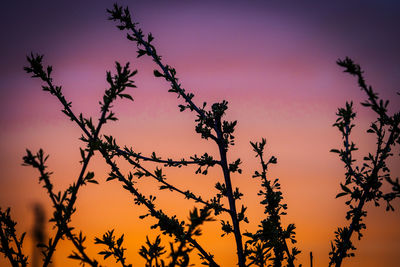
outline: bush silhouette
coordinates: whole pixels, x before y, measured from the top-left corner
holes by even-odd
[[[118,143],[116,137],[101,134],[102,127],[108,122],[118,120],[112,109],[116,99],[134,100],[128,89],[135,86],[133,79],[138,71],[130,69],[129,63],[122,65],[116,61],[116,73],[107,72],[106,79],[109,86],[100,102],[100,116],[97,123],[92,118],[73,112],[71,103],[65,97],[60,86],[53,81],[52,67],[43,65],[43,56],[31,53],[27,58],[28,62],[25,71],[43,82],[42,89],[56,98],[63,106],[62,112],[80,128],[85,149],[80,149],[82,167],[78,179],[64,191],[55,192],[46,163],[48,156],[40,149],[36,154],[27,149],[24,164],[38,170],[40,182],[45,189],[53,205],[54,211],[51,220],[57,228],[56,235],[44,243],[38,244],[43,250],[43,267],[50,264],[59,240],[67,237],[76,248],[69,257],[92,266],[100,266],[94,255],[88,255],[85,247],[88,242],[82,232],[77,233],[70,225],[71,218],[75,211],[78,192],[84,185],[99,183],[94,177],[94,173],[87,170],[90,161],[95,153],[99,153],[111,169],[107,181],[119,182],[132,196],[135,203],[148,211],[139,218],[152,217],[155,222],[151,228],[157,229],[164,235],[172,236],[175,240],[166,247],[162,245],[162,235],[153,240],[148,239],[138,253],[146,260],[146,266],[188,266],[197,253],[205,265],[220,266],[212,254],[212,249],[198,241],[202,225],[210,221],[220,220],[222,235],[234,235],[238,266],[297,266],[296,257],[300,252],[295,246],[295,224],[284,225],[280,218],[286,214],[287,205],[283,202],[284,196],[281,190],[279,180],[268,178],[268,168],[278,162],[276,157],[265,157],[266,139],[249,143],[260,163],[260,169],[254,172],[253,178],[260,180],[260,194],[265,216],[255,232],[243,232],[243,224],[248,222],[245,204],[238,203],[243,195],[240,190],[232,184],[231,173],[241,173],[241,159],[229,160],[228,152],[235,143],[234,133],[237,122],[224,120],[229,105],[227,101],[210,104],[197,104],[193,94],[185,90],[179,82],[176,70],[163,62],[152,42],[154,38],[151,33],[145,34],[132,19],[128,9],[116,5],[108,11],[111,20],[116,21],[119,29],[127,32],[127,39],[137,45],[138,57],[147,56],[153,60],[157,68],[154,72],[154,76],[165,80],[170,86],[169,92],[177,95],[181,102],[178,106],[181,112],[192,112],[195,116],[195,130],[202,138],[216,144],[218,157],[206,152],[201,155],[194,155],[188,159],[159,158],[155,152],[148,156]],[[394,156],[394,146],[400,143],[400,112],[390,116],[387,109],[389,102],[379,98],[377,93],[365,82],[361,68],[347,57],[336,62],[346,72],[356,77],[360,88],[365,92],[367,99],[361,104],[377,113],[377,120],[372,122],[368,132],[376,137],[376,151],[367,155],[358,166],[352,153],[358,149],[350,139],[355,117],[352,102],[337,110],[338,119],[332,126],[337,127],[343,139],[343,147],[330,152],[337,153],[346,170],[345,179],[340,185],[342,191],[336,197],[346,197],[348,226],[337,228],[330,254],[330,265],[340,267],[344,258],[354,256],[355,247],[352,242],[356,233],[360,239],[366,226],[363,221],[366,215],[365,206],[371,202],[376,205],[385,200],[387,210],[394,210],[391,201],[400,196],[400,187],[398,179],[393,179],[386,163],[389,157]],[[196,174],[207,175],[209,168],[220,169],[223,178],[214,185],[217,192],[210,200],[169,182],[160,166],[181,168],[190,165],[196,166]],[[169,190],[201,205],[191,210],[186,222],[157,208],[156,196],[143,194],[134,181],[145,177],[153,179],[160,184],[159,190]],[[13,266],[26,266],[29,260],[22,253],[23,235],[19,238],[8,208],[0,214],[1,232],[1,251]],[[99,254],[106,258],[112,257],[123,266],[131,266],[126,260],[126,249],[123,245],[124,235],[116,236],[112,229],[93,241],[104,248]],[[122,159],[130,164],[133,170],[124,175],[116,159]],[[161,165],[152,171],[142,164],[148,161]],[[383,183],[387,183],[392,187],[388,194],[382,191]],[[228,214],[231,220],[221,219],[221,214]]]

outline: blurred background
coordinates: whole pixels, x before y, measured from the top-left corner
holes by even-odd
[[[241,157],[243,174],[233,176],[233,182],[245,195],[242,202],[248,209],[249,224],[242,224],[242,231],[254,231],[264,215],[257,194],[261,182],[251,178],[254,170],[261,169],[248,142],[267,138],[267,154],[278,157],[278,164],[272,167],[268,177],[280,179],[285,202],[289,208],[283,222],[297,224],[297,247],[302,251],[297,262],[309,266],[309,251],[314,252],[314,266],[327,266],[330,243],[338,226],[346,226],[344,198],[334,199],[344,178],[344,168],[337,155],[328,151],[341,146],[341,135],[332,125],[336,119],[336,110],[348,101],[354,101],[357,116],[353,139],[360,149],[356,154],[359,159],[374,151],[375,139],[365,132],[375,115],[358,104],[365,99],[354,78],[344,73],[335,63],[338,58],[351,57],[363,67],[367,81],[383,98],[390,100],[391,114],[399,105],[400,63],[399,3],[395,1],[335,1],[330,3],[313,1],[175,1],[118,1],[123,5],[128,5],[133,16],[145,33],[152,32],[157,50],[165,63],[175,67],[183,87],[195,94],[194,101],[200,105],[204,101],[210,104],[224,99],[229,102],[228,119],[237,120],[236,143],[229,155],[230,162]],[[53,66],[55,84],[62,85],[64,94],[72,103],[72,110],[97,119],[99,115],[99,102],[107,85],[105,79],[106,70],[114,70],[114,61],[129,62],[139,72],[135,79],[138,88],[130,90],[135,102],[117,100],[114,109],[119,121],[105,125],[103,134],[112,134],[120,144],[131,146],[146,155],[154,151],[161,157],[180,158],[207,152],[217,156],[217,146],[200,138],[194,131],[195,115],[189,112],[180,113],[177,105],[183,103],[168,91],[169,87],[165,81],[153,77],[154,63],[148,58],[136,58],[136,46],[107,19],[106,9],[112,7],[113,1],[80,2],[62,1],[24,1],[3,2],[0,27],[2,36],[0,74],[0,207],[10,207],[19,232],[28,232],[23,251],[34,260],[32,239],[54,236],[52,225],[46,222],[52,214],[50,201],[38,179],[38,173],[32,168],[21,166],[26,147],[34,152],[41,148],[50,156],[48,163],[56,190],[63,190],[77,179],[80,169],[80,130],[60,112],[61,106],[56,99],[41,90],[41,83],[25,74],[26,56],[32,52],[44,54],[44,63]],[[146,210],[133,204],[133,197],[116,182],[105,182],[109,168],[97,154],[89,167],[101,185],[86,185],[78,194],[77,211],[72,218],[72,226],[86,234],[89,254],[101,260],[97,254],[103,247],[93,245],[93,239],[112,229],[119,235],[124,234],[128,262],[141,267],[144,262],[137,253],[146,240],[146,234],[153,240],[159,233],[149,228],[155,221],[150,218],[138,219]],[[395,212],[385,212],[383,202],[380,208],[368,206],[367,228],[361,241],[355,241],[356,258],[345,260],[343,266],[398,266],[398,254],[400,250],[399,201],[394,203]],[[194,175],[195,168],[165,169],[167,178],[171,183],[211,198],[215,193],[214,184],[222,179],[221,171],[215,167],[207,176]],[[205,224],[200,242],[222,266],[235,266],[236,260],[233,236],[221,238],[220,222]],[[186,219],[194,204],[171,192],[159,192],[157,183],[142,178],[138,183],[141,193],[157,195],[156,205],[171,215],[176,213],[180,219]],[[66,258],[73,248],[67,240],[58,244],[53,266],[78,266],[78,262]],[[400,169],[398,160],[391,163],[393,177],[399,177]],[[197,255],[193,252],[193,263],[200,264]],[[113,267],[114,260],[108,260],[103,263]],[[125,172],[129,170],[128,164],[120,164]],[[1,257],[0,266],[7,266],[5,259]],[[162,243],[168,247],[168,237]]]

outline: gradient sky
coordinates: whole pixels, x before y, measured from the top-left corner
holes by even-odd
[[[400,62],[399,5],[398,1],[332,1],[328,4],[306,1],[233,1],[119,1],[129,5],[131,12],[145,32],[153,32],[155,44],[165,63],[175,67],[183,86],[195,95],[196,103],[220,101],[225,98],[229,103],[227,118],[238,121],[236,136],[237,142],[230,155],[232,161],[239,157],[244,161],[243,175],[233,177],[234,185],[239,186],[245,194],[244,203],[248,206],[250,225],[242,225],[242,229],[254,230],[263,215],[258,196],[259,182],[250,177],[259,167],[248,141],[268,140],[268,155],[278,156],[278,164],[271,169],[270,178],[280,178],[289,215],[283,220],[285,224],[293,222],[297,227],[298,246],[303,252],[297,261],[308,267],[308,253],[313,252],[316,266],[326,266],[333,233],[337,226],[346,226],[344,199],[335,199],[345,170],[337,157],[328,150],[340,146],[340,134],[332,126],[336,110],[347,101],[354,100],[358,115],[354,138],[360,147],[359,158],[373,150],[374,139],[364,134],[374,114],[358,105],[366,96],[357,88],[355,79],[344,73],[334,62],[348,55],[363,67],[367,81],[394,107],[399,107]],[[60,112],[61,106],[54,98],[41,91],[39,81],[31,79],[21,68],[26,65],[25,56],[32,51],[45,54],[44,62],[53,66],[55,83],[63,86],[64,94],[73,104],[73,110],[97,118],[100,98],[106,87],[105,72],[114,68],[114,61],[128,62],[139,71],[135,79],[138,88],[131,90],[136,102],[117,101],[115,110],[120,120],[105,127],[104,133],[113,134],[120,142],[146,154],[155,151],[161,156],[178,158],[208,151],[216,155],[216,147],[194,134],[194,114],[179,112],[180,99],[167,92],[168,84],[152,75],[154,64],[147,58],[136,59],[135,45],[107,19],[106,8],[111,8],[113,1],[73,3],[69,1],[12,1],[3,4],[0,19],[1,34],[0,97],[0,204],[2,208],[10,206],[19,231],[29,231],[32,226],[32,208],[34,203],[42,203],[51,214],[50,201],[37,181],[38,173],[21,165],[26,147],[35,151],[41,147],[50,155],[49,166],[56,189],[62,189],[75,180],[79,171],[79,130]],[[137,252],[147,233],[153,238],[158,234],[147,230],[153,219],[140,221],[137,217],[146,211],[133,205],[132,197],[116,182],[104,182],[108,168],[99,156],[90,165],[100,183],[83,188],[78,197],[78,210],[72,220],[72,225],[86,234],[89,241],[114,227],[118,234],[125,233],[129,262],[139,266],[143,263]],[[356,243],[356,258],[344,261],[344,266],[397,266],[400,247],[399,212],[387,213],[381,208],[369,207],[366,221],[367,229],[362,240]],[[216,260],[224,266],[234,266],[235,260],[232,237],[220,238],[219,221],[206,225],[200,242],[216,256]],[[213,186],[222,176],[216,168],[207,176],[194,176],[191,168],[183,170],[166,170],[170,182],[210,197],[214,194]],[[193,203],[168,192],[162,192],[156,204],[170,214],[177,213],[180,218],[186,218]],[[72,248],[68,242],[61,242],[55,260],[57,266],[78,266],[78,262],[65,259]],[[157,194],[157,184],[150,181],[141,181],[139,186],[144,194]],[[392,162],[394,176],[399,176],[400,170],[398,162]],[[90,253],[94,256],[101,248],[88,244]],[[29,254],[31,250],[29,234],[24,250]],[[7,264],[1,258],[0,265]],[[398,200],[394,206],[400,208]],[[198,262],[194,252],[193,259]]]

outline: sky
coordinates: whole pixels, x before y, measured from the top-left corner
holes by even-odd
[[[365,132],[375,115],[358,104],[365,99],[364,93],[357,87],[356,80],[343,72],[335,63],[338,58],[350,57],[363,67],[367,82],[385,99],[390,99],[390,113],[399,107],[400,62],[399,3],[395,1],[334,1],[327,3],[320,1],[119,1],[124,5],[128,5],[133,16],[145,33],[151,32],[155,38],[154,43],[164,62],[174,67],[184,88],[195,95],[194,101],[199,104],[228,100],[227,119],[238,120],[236,143],[229,155],[231,162],[240,157],[243,162],[243,175],[233,175],[234,186],[239,186],[245,195],[242,203],[247,206],[250,223],[241,225],[242,231],[255,229],[263,216],[263,207],[259,205],[260,182],[250,177],[260,167],[248,142],[267,138],[267,155],[275,155],[279,162],[270,170],[269,178],[280,178],[285,203],[290,207],[282,223],[296,223],[298,246],[302,253],[296,262],[308,266],[308,252],[313,251],[316,266],[327,266],[329,249],[337,226],[346,226],[344,199],[334,199],[340,188],[339,183],[344,180],[344,168],[337,156],[328,151],[341,145],[340,134],[332,125],[336,119],[336,110],[348,101],[354,101],[357,114],[354,140],[360,149],[356,155],[360,159],[374,148],[375,140]],[[112,134],[119,142],[145,154],[155,151],[162,157],[180,158],[208,152],[216,156],[217,149],[212,143],[201,139],[194,131],[194,114],[188,112],[180,113],[177,106],[182,101],[168,91],[169,87],[165,81],[153,77],[154,63],[148,58],[136,58],[136,47],[107,18],[106,9],[112,7],[113,1],[94,2],[48,1],[8,1],[2,8],[1,24],[0,109],[0,204],[1,208],[11,207],[19,232],[32,230],[34,203],[41,203],[50,217],[51,206],[35,170],[21,165],[26,148],[36,151],[41,147],[50,157],[48,163],[56,190],[62,190],[75,181],[80,169],[80,130],[65,117],[57,100],[41,90],[41,83],[23,72],[27,54],[32,52],[44,54],[44,63],[53,66],[55,83],[63,86],[64,95],[72,102],[73,111],[98,119],[99,102],[106,87],[105,72],[114,68],[115,61],[128,62],[138,71],[131,94],[136,101],[118,101],[114,108],[119,120],[104,127],[104,134]],[[96,156],[89,166],[101,184],[84,187],[78,196],[77,210],[72,219],[72,225],[86,234],[90,255],[95,256],[101,248],[93,245],[93,239],[114,228],[117,234],[125,233],[128,262],[140,266],[144,263],[137,253],[147,236],[154,239],[158,233],[149,229],[153,219],[138,220],[145,210],[133,204],[133,198],[116,182],[105,182],[109,169],[100,156]],[[356,258],[345,260],[343,266],[397,266],[400,249],[399,201],[394,203],[395,212],[385,212],[383,207],[368,206],[367,228],[361,241],[356,241]],[[172,183],[210,197],[215,193],[214,184],[222,179],[219,170],[214,168],[207,176],[194,175],[194,168],[164,170]],[[221,237],[220,222],[206,224],[199,242],[212,252],[221,266],[235,266],[233,237]],[[145,195],[158,195],[156,205],[184,220],[195,204],[169,192],[159,192],[155,182],[142,180],[137,184]],[[67,240],[59,243],[54,266],[78,266],[78,262],[66,259],[73,248]],[[393,176],[398,178],[400,171],[398,160],[391,162]],[[28,233],[24,250],[29,256],[32,250],[31,237]],[[0,258],[0,266],[7,266],[5,260]],[[198,263],[197,255],[193,253],[193,263]],[[126,172],[130,166],[122,163]],[[48,235],[53,233],[49,225]],[[113,261],[105,261],[112,267]]]

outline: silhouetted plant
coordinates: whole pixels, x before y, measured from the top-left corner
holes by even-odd
[[[12,266],[27,266],[28,261],[27,257],[23,255],[22,251],[22,247],[25,235],[24,232],[18,239],[15,227],[17,223],[12,220],[10,214],[10,207],[6,211],[2,211],[0,206],[0,241],[1,243],[0,252],[4,254],[4,256],[8,258],[9,261]]]
[[[264,198],[260,203],[266,207],[264,212],[267,216],[267,218],[261,221],[260,229],[254,234],[250,233],[243,234],[251,238],[246,243],[252,245],[252,248],[249,248],[247,253],[251,255],[251,258],[257,266],[264,266],[268,259],[273,260],[273,266],[280,266],[284,259],[288,261],[288,266],[294,266],[294,260],[296,255],[301,252],[294,246],[290,252],[287,244],[286,239],[290,239],[291,243],[296,243],[295,236],[295,228],[294,224],[289,224],[287,228],[283,229],[281,224],[280,215],[286,215],[287,204],[281,204],[281,200],[283,199],[282,192],[279,191],[280,185],[277,178],[273,181],[267,179],[267,172],[269,164],[277,164],[277,158],[273,156],[265,163],[263,155],[266,143],[266,139],[263,138],[261,142],[250,142],[253,148],[256,153],[256,157],[259,157],[262,168],[262,172],[255,171],[253,178],[261,178],[263,190],[260,190],[258,194]],[[274,253],[274,257],[267,253],[272,249]]]
[[[282,203],[283,197],[278,179],[271,179],[267,176],[268,166],[277,163],[277,157],[271,156],[267,162],[264,158],[265,138],[258,142],[250,142],[261,164],[261,171],[255,171],[253,178],[261,178],[261,188],[259,192],[265,216],[255,233],[241,232],[241,222],[249,223],[245,206],[237,207],[237,203],[243,195],[238,188],[233,186],[231,180],[231,173],[241,173],[241,160],[228,161],[228,153],[235,140],[234,133],[237,122],[223,120],[229,104],[224,101],[207,106],[205,102],[201,105],[195,104],[194,95],[186,91],[178,81],[176,69],[163,63],[152,42],[154,38],[151,33],[145,35],[136,22],[132,22],[129,10],[116,5],[108,12],[111,20],[118,22],[118,29],[128,31],[127,39],[136,44],[138,57],[146,55],[152,58],[159,70],[154,70],[154,76],[165,79],[172,87],[168,90],[184,100],[178,107],[181,112],[188,110],[195,114],[195,131],[204,139],[213,141],[218,148],[219,161],[206,152],[200,156],[196,154],[187,159],[162,159],[154,152],[149,156],[145,156],[129,147],[119,145],[115,137],[101,134],[102,125],[117,119],[111,108],[117,98],[133,100],[127,89],[136,87],[132,79],[137,72],[130,69],[129,63],[122,65],[116,61],[116,74],[106,73],[106,80],[109,86],[100,103],[100,117],[98,123],[82,114],[77,115],[72,110],[72,103],[66,100],[60,86],[54,85],[51,66],[43,67],[43,56],[32,54],[27,57],[29,65],[23,69],[43,82],[42,89],[56,97],[63,107],[62,112],[82,130],[81,140],[86,146],[80,149],[82,166],[77,180],[64,191],[54,192],[49,172],[45,164],[48,157],[41,149],[35,154],[28,150],[23,164],[36,168],[40,174],[39,181],[46,190],[52,202],[54,211],[50,221],[54,223],[57,231],[54,237],[49,239],[47,244],[39,244],[43,249],[43,266],[48,266],[60,239],[68,238],[76,248],[69,257],[92,266],[99,266],[98,262],[87,254],[85,244],[86,238],[82,232],[75,234],[71,222],[71,217],[76,210],[75,204],[80,187],[91,183],[97,184],[93,172],[86,170],[94,153],[100,153],[110,168],[107,181],[117,181],[133,196],[135,204],[144,206],[148,211],[139,218],[151,217],[156,221],[151,227],[174,239],[166,249],[158,235],[153,243],[148,239],[138,253],[146,260],[146,266],[189,266],[192,251],[196,251],[206,266],[219,266],[212,255],[195,239],[202,234],[200,227],[206,222],[213,221],[222,213],[229,214],[230,220],[220,219],[222,235],[234,234],[238,266],[295,266],[296,257],[300,252],[296,247],[288,245],[296,243],[294,224],[282,226],[281,217],[286,214],[287,205]],[[358,77],[360,87],[368,94],[368,100],[363,105],[369,107],[379,115],[368,131],[377,135],[377,153],[366,157],[363,167],[355,167],[352,152],[357,149],[349,140],[355,114],[351,103],[338,110],[338,119],[334,125],[341,131],[344,141],[344,149],[331,151],[338,153],[346,168],[345,184],[341,184],[343,192],[336,197],[349,195],[351,199],[345,203],[350,207],[346,218],[351,221],[349,227],[339,228],[330,255],[331,263],[339,267],[344,257],[353,255],[354,246],[351,241],[352,232],[360,233],[365,226],[361,219],[367,215],[364,206],[369,200],[379,205],[379,200],[386,200],[388,210],[394,210],[391,201],[400,196],[399,181],[391,178],[386,161],[392,154],[392,147],[399,142],[399,112],[392,116],[387,115],[388,101],[384,102],[365,84],[360,67],[347,58],[337,63],[347,72]],[[165,175],[161,166],[151,170],[141,164],[148,161],[170,167],[197,166],[195,174],[207,175],[209,167],[220,166],[224,179],[216,183],[217,194],[208,199],[170,183]],[[144,177],[148,177],[158,182],[160,190],[167,190],[180,194],[202,206],[191,210],[187,221],[181,221],[174,215],[169,215],[156,207],[156,195],[145,196],[135,184],[135,180]],[[13,266],[26,266],[27,260],[21,250],[23,238],[17,239],[15,231],[15,223],[10,219],[9,210],[1,213],[1,252],[7,257]],[[112,256],[123,266],[133,266],[126,262],[126,249],[123,245],[124,234],[117,238],[113,230],[109,230],[100,238],[96,238],[94,243],[106,246],[99,254],[106,259]],[[116,161],[117,157],[127,161],[133,170],[124,175]],[[393,190],[387,194],[380,191],[384,179],[391,184]],[[227,208],[223,203],[224,198],[229,203]],[[11,247],[13,242],[17,251]]]
[[[165,266],[164,260],[160,259],[162,255],[166,253],[165,248],[159,244],[161,244],[161,240],[160,236],[157,236],[156,240],[152,244],[148,237],[146,237],[146,246],[142,246],[139,252],[139,253],[146,261],[146,267],[157,266]]]
[[[98,238],[95,238],[95,244],[102,244],[107,246],[108,248],[104,250],[99,253],[100,255],[104,255],[104,259],[109,258],[107,257],[113,256],[116,260],[117,264],[119,261],[123,267],[133,266],[130,264],[126,264],[125,262],[126,260],[124,256],[124,251],[127,249],[122,247],[123,239],[124,239],[124,235],[122,235],[116,240],[115,241],[114,230],[112,230],[105,233],[102,237],[102,239]]]
[[[399,128],[400,118],[400,113],[398,112],[390,116],[387,109],[389,101],[380,99],[372,87],[367,85],[364,79],[362,70],[359,65],[355,64],[351,59],[347,58],[343,60],[338,60],[337,64],[345,69],[344,71],[357,77],[359,87],[367,94],[368,98],[362,105],[369,108],[374,111],[377,115],[376,121],[372,122],[367,132],[375,135],[377,140],[376,147],[376,152],[370,153],[363,158],[363,162],[361,166],[355,166],[356,158],[355,160],[352,153],[357,150],[356,145],[350,139],[351,130],[354,126],[353,121],[356,115],[353,110],[353,102],[347,102],[345,108],[339,108],[337,114],[338,118],[333,126],[337,127],[342,134],[343,142],[343,149],[332,149],[331,152],[338,153],[346,168],[345,181],[341,186],[342,191],[336,197],[349,196],[350,199],[346,202],[350,209],[347,213],[346,218],[351,224],[347,227],[339,228],[335,233],[335,238],[330,255],[330,265],[341,266],[343,258],[354,256],[352,250],[356,249],[351,241],[352,233],[357,233],[359,240],[362,236],[361,230],[367,228],[362,219],[368,214],[364,207],[368,202],[373,201],[376,206],[380,206],[379,201],[382,200],[386,201],[386,210],[394,210],[391,201],[400,195],[398,178],[394,181],[390,174],[390,170],[386,163],[388,158],[393,156],[393,148],[396,144],[400,144],[400,132]],[[386,193],[382,192],[382,184],[386,181],[392,186],[392,192]]]

